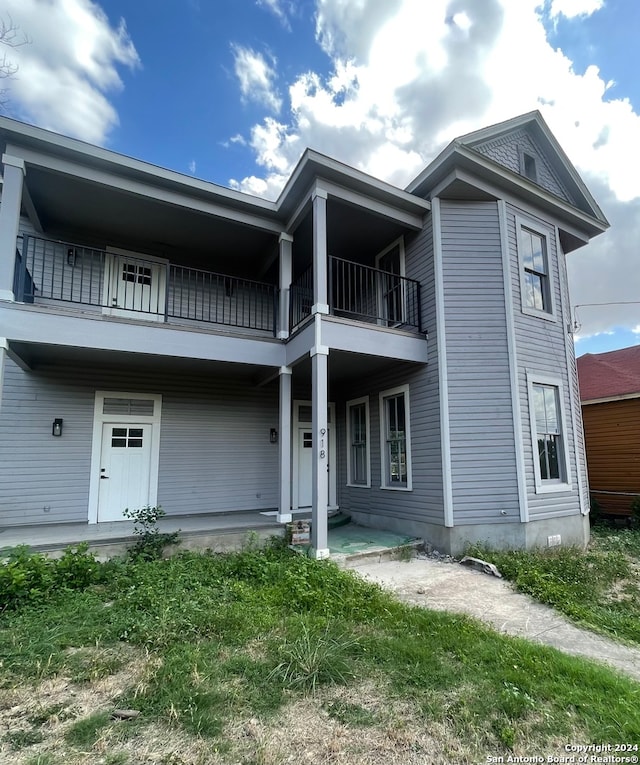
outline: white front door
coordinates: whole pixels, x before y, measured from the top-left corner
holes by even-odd
[[[102,436],[98,498],[98,521],[103,522],[123,520],[124,509],[136,510],[150,504],[151,451],[153,424],[104,423],[102,427]]]
[[[313,448],[312,429],[305,427],[298,427],[298,441],[297,445],[298,453],[298,468],[297,507],[311,507],[312,503],[312,458]]]
[[[301,423],[298,417],[297,423],[293,431],[293,509],[310,508],[312,504],[313,458],[313,429],[311,423]],[[327,463],[328,467],[327,474],[329,507],[333,508],[337,507],[337,490],[335,472],[335,436],[329,423],[327,444],[328,458]],[[296,403],[296,416],[301,411],[300,406],[304,410],[308,405]],[[330,404],[329,419],[333,421],[334,404]]]
[[[104,312],[110,315],[127,316],[157,321],[164,320],[166,301],[166,264],[158,261],[113,248],[109,248],[106,254],[103,303],[105,307]]]

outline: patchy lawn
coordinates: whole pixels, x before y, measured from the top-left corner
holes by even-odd
[[[64,578],[57,571],[41,573],[42,590],[25,588],[15,567],[10,580],[14,590],[0,619],[0,761],[23,765],[151,765],[338,763],[343,765],[481,762],[494,755],[563,755],[565,743],[640,742],[640,686],[597,665],[496,633],[467,618],[409,607],[329,562],[314,562],[277,547],[229,555],[183,554],[168,560],[97,564],[81,551],[67,561]],[[136,710],[134,719],[113,719],[116,709]]]

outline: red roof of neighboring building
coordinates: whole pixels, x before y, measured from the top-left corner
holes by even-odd
[[[588,401],[625,395],[636,394],[640,395],[640,344],[629,348],[597,354],[585,354],[577,359],[578,375],[581,401]]]

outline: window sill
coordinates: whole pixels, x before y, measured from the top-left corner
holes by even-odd
[[[572,485],[568,483],[549,483],[551,484],[536,483],[535,492],[537,494],[565,493],[572,492]]]
[[[555,313],[548,312],[540,310],[530,308],[523,306],[521,310],[524,315],[530,316],[542,319],[548,321],[552,322],[557,323],[557,318]]]
[[[347,482],[345,487],[351,488],[370,489],[371,487],[371,483],[361,484],[351,483]]]
[[[382,490],[393,491],[404,492],[408,492],[412,491],[412,486],[389,486],[381,485],[380,488]]]

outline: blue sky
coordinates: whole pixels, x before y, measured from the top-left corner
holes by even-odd
[[[303,149],[310,146],[402,187],[455,136],[538,107],[613,224],[611,230],[569,257],[570,286],[578,325],[577,353],[604,351],[640,342],[640,273],[637,265],[640,236],[640,116],[639,52],[640,6],[636,0],[310,0],[102,0],[2,0],[0,16],[14,21],[30,43],[5,50],[20,69],[8,85],[8,115],[148,161],[261,196],[275,197]]]

